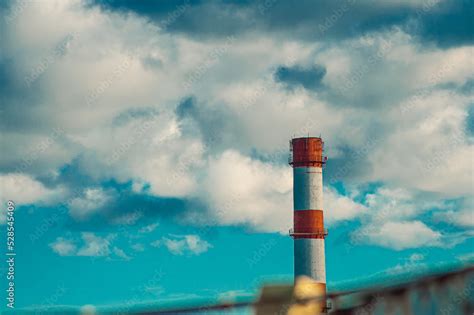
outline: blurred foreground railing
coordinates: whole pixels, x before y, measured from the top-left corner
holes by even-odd
[[[149,308],[145,311],[132,311],[131,306],[111,308],[106,310],[96,309],[90,311],[52,308],[47,309],[33,308],[4,312],[5,314],[66,315],[124,315],[128,314],[141,315],[180,314],[213,315],[217,314],[228,315],[246,314],[261,315],[310,315],[326,314],[321,311],[330,307],[328,314],[337,315],[358,315],[381,314],[396,315],[400,314],[413,315],[474,315],[474,265],[462,269],[418,278],[417,280],[404,282],[398,279],[399,284],[386,285],[348,291],[331,292],[326,296],[321,296],[320,287],[307,278],[298,278],[296,285],[273,285],[265,286],[261,289],[258,299],[254,300],[203,305],[192,307],[181,307],[165,309],[157,309]]]
[[[132,313],[143,315],[174,314],[240,314],[237,310],[246,308],[251,310],[243,313],[262,315],[272,314],[279,315],[307,315],[326,314],[320,312],[327,305],[331,306],[329,314],[339,315],[346,314],[366,315],[371,314],[399,314],[416,315],[420,314],[445,315],[451,314],[474,315],[474,265],[460,270],[424,277],[417,280],[390,286],[382,286],[359,290],[335,292],[329,293],[326,298],[319,295],[307,280],[303,279],[294,286],[286,285],[267,286],[263,288],[258,301],[219,303],[221,304]]]

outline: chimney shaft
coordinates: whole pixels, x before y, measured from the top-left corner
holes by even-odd
[[[290,145],[290,164],[293,168],[293,175],[294,223],[294,227],[291,233],[290,233],[294,240],[294,271],[295,279],[299,276],[307,276],[320,286],[324,293],[326,290],[325,249],[324,240],[327,234],[324,226],[323,203],[322,167],[325,163],[325,158],[323,158],[323,142],[321,138],[314,137],[292,138]]]

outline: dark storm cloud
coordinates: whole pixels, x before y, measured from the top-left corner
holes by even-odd
[[[467,80],[465,84],[459,88],[459,91],[464,94],[468,95],[472,93],[474,93],[474,79],[469,79],[471,80]]]
[[[157,197],[144,194],[133,193],[129,188],[116,186],[118,197],[106,205],[96,209],[95,214],[84,220],[76,220],[69,218],[66,223],[68,229],[82,231],[97,231],[109,229],[111,225],[114,226],[128,226],[133,225],[142,226],[147,224],[157,218],[165,220],[175,220],[179,218],[182,213],[186,211],[187,207],[187,202],[185,199]]]
[[[184,199],[172,198],[157,197],[144,194],[135,193],[131,191],[129,185],[118,185],[114,183],[110,185],[116,188],[120,193],[117,199],[115,199],[112,203],[107,205],[106,212],[109,219],[116,218],[131,213],[135,211],[139,211],[143,213],[145,217],[154,217],[158,216],[164,218],[172,218],[179,213],[185,210],[185,205],[186,201]],[[107,188],[107,185],[102,186]]]
[[[466,129],[470,136],[474,136],[474,104],[471,104],[471,105],[468,110],[468,114],[466,120]]]
[[[180,119],[182,119],[188,117],[195,117],[198,115],[198,111],[195,98],[190,97],[188,97],[179,103],[176,109],[176,113]]]
[[[237,13],[249,6],[252,1],[230,1],[209,3],[199,0],[179,0],[163,1],[158,4],[153,1],[113,0],[90,0],[89,6],[97,5],[106,10],[118,11],[124,13],[133,12],[147,17],[157,25],[164,29],[172,31],[211,36],[232,34],[239,30],[243,30],[251,25],[250,21]]]
[[[0,128],[3,130],[14,129],[20,125],[26,127],[28,124],[24,122],[26,118],[23,112],[21,115],[19,108],[25,106],[27,100],[31,100],[33,92],[37,92],[37,88],[33,88],[32,91],[23,83],[19,77],[14,58],[4,56],[0,56],[0,110],[1,108],[3,118],[0,122]]]
[[[259,29],[273,31],[291,32],[299,37],[311,39],[328,37],[335,38],[349,37],[362,31],[374,29],[403,20],[409,12],[404,6],[394,7],[386,11],[375,4],[360,4],[352,0],[337,0],[316,2],[307,0],[296,1],[267,0],[257,1],[228,1],[214,2],[178,0],[165,2],[164,4],[156,5],[148,1],[116,0],[98,0],[90,4],[95,3],[104,9],[122,12],[131,11],[149,17],[155,24],[164,26],[171,31],[182,32],[198,36],[221,36]]]
[[[234,128],[235,121],[232,117],[230,112],[223,107],[211,108],[199,103],[195,97],[186,97],[180,102],[176,108],[176,113],[181,122],[181,126],[184,133],[193,136],[197,133],[202,135],[204,143],[210,151],[226,148],[222,145],[229,142],[227,138],[232,136],[232,132],[229,131]],[[233,139],[233,143],[237,143],[237,140]]]
[[[53,46],[46,50],[31,52],[31,59],[35,61],[31,67],[24,67],[24,51],[20,54],[12,47],[11,43],[15,43],[16,39],[14,35],[3,29],[9,23],[9,19],[14,19],[14,14],[19,11],[12,10],[4,19],[0,17],[0,38],[2,38],[2,50],[0,54],[0,108],[3,118],[0,122],[0,130],[25,132],[27,130],[33,130],[39,134],[44,133],[49,133],[51,129],[51,117],[43,111],[48,95],[45,91],[49,83],[49,75],[54,64],[63,58],[68,52],[68,46],[74,38],[73,34],[66,35]]]
[[[87,187],[99,184],[99,181],[88,174],[84,170],[84,158],[88,153],[84,153],[74,158],[71,162],[64,165],[58,170],[58,174],[53,176],[49,176],[39,177],[38,179],[42,181],[43,184],[48,187],[54,187],[60,185],[64,185],[81,189],[87,188]]]
[[[368,159],[371,150],[375,148],[380,140],[378,137],[373,136],[369,136],[364,144],[360,147],[356,147],[348,145],[342,145],[338,147],[340,153],[336,158],[331,158],[330,162],[326,164],[325,171],[328,175],[326,181],[331,185],[341,182],[350,182],[358,177],[371,172],[371,165]]]
[[[473,2],[464,0],[457,1],[451,0],[443,2],[429,1],[421,2],[417,5],[405,2],[361,1],[350,0],[312,1],[307,0],[293,1],[270,0],[252,1],[232,1],[210,2],[185,0],[167,1],[158,5],[148,1],[116,0],[97,1],[91,2],[107,10],[126,12],[130,11],[148,17],[156,24],[173,32],[181,32],[192,36],[205,37],[225,36],[250,31],[261,31],[280,32],[285,35],[307,40],[334,40],[350,38],[367,32],[387,29],[393,26],[400,26],[424,41],[432,42],[441,46],[452,46],[472,43],[473,26],[472,22]]]
[[[95,178],[86,173],[84,169],[80,158],[76,158],[71,163],[66,165],[60,169],[57,176],[44,176],[36,178],[48,188],[63,187],[68,187],[68,194],[59,206],[64,208],[70,212],[74,200],[78,198],[85,198],[85,191],[89,189],[99,188],[107,194],[111,198],[106,204],[98,205],[91,215],[86,216],[83,220],[68,219],[67,225],[74,230],[100,230],[108,227],[111,223],[128,225],[134,222],[126,222],[135,216],[137,220],[141,224],[145,223],[151,219],[158,217],[171,220],[175,219],[178,215],[186,210],[188,201],[185,199],[152,196],[148,191],[149,186],[145,185],[141,191],[137,192],[132,189],[132,182],[119,183],[113,179],[106,181]]]
[[[132,120],[136,119],[153,117],[153,116],[161,114],[156,109],[149,107],[143,107],[145,108],[141,108],[133,109],[122,112],[114,118],[113,123],[116,125],[122,125],[127,123]]]
[[[292,88],[297,86],[301,86],[309,90],[316,90],[320,88],[322,84],[321,82],[323,78],[326,73],[326,68],[317,65],[309,68],[304,68],[299,66],[293,67],[288,67],[282,66],[277,69],[275,73],[275,78],[276,80],[285,84],[289,87]]]
[[[420,17],[418,23],[415,23],[415,28],[411,30],[411,33],[420,37],[421,39],[435,43],[440,46],[445,47],[458,46],[472,44],[474,41],[474,21],[473,17],[474,11],[474,1],[465,0],[459,1],[449,1],[444,4],[440,4],[439,9],[433,9],[432,12],[424,13],[423,10],[419,10],[416,15]],[[409,33],[411,28],[408,28]]]

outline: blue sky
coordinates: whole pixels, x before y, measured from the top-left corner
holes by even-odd
[[[293,270],[292,241],[287,232],[292,224],[292,172],[288,164],[288,141],[292,136],[323,135],[329,160],[324,170],[324,211],[329,234],[326,243],[328,290],[375,283],[386,278],[395,280],[473,261],[473,77],[472,1],[297,1],[169,1],[157,4],[145,1],[52,1],[37,2],[8,1],[1,4],[0,97],[1,114],[0,201],[14,200],[16,204],[16,307],[21,308],[60,306],[86,311],[131,305],[168,305],[254,296],[261,284],[270,281],[291,282]],[[0,211],[0,225],[6,226],[5,206]]]

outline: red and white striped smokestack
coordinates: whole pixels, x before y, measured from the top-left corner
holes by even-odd
[[[293,168],[293,182],[294,186],[293,190],[294,206],[294,227],[290,234],[294,240],[294,269],[295,279],[299,276],[306,276],[312,279],[316,283],[321,286],[321,291],[326,292],[325,246],[324,240],[328,232],[324,229],[323,208],[323,195],[322,168],[326,160],[323,156],[323,148],[324,144],[321,138],[314,137],[292,138],[290,145],[290,164]]]

